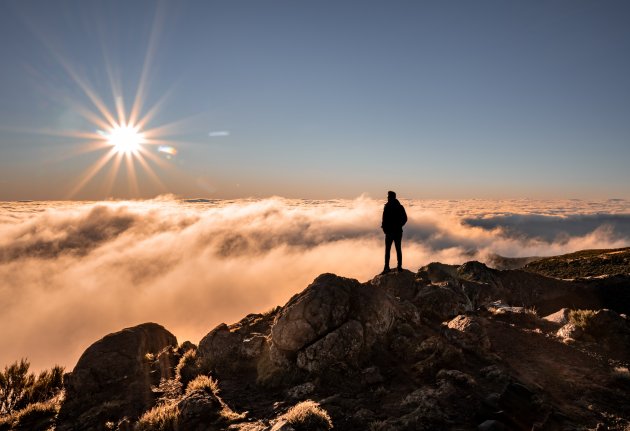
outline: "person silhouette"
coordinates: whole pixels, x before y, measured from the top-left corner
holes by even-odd
[[[385,235],[385,263],[382,275],[390,272],[389,262],[392,243],[395,244],[397,259],[397,271],[402,272],[402,250],[401,246],[403,227],[407,221],[407,215],[405,210],[401,203],[396,198],[396,193],[392,191],[388,191],[388,200],[384,207],[381,227]]]

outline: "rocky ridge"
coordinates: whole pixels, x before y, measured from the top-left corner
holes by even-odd
[[[414,273],[410,271],[380,275],[365,283],[331,274],[322,274],[284,305],[263,314],[250,314],[237,323],[217,325],[196,346],[188,342],[179,345],[173,335],[157,324],[149,323],[108,335],[88,348],[65,381],[65,397],[55,421],[57,430],[109,429],[130,430],[301,430],[330,429],[330,419],[335,430],[533,430],[630,430],[630,406],[621,401],[630,395],[630,323],[627,317],[630,278],[618,274],[614,301],[607,281],[564,280],[522,270],[495,270],[475,261],[458,266],[432,263]]]

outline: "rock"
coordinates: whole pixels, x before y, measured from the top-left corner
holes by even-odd
[[[197,430],[202,431],[220,430],[224,428],[217,425],[213,427],[212,424],[221,423],[221,412],[223,405],[217,397],[205,391],[194,391],[183,398],[178,404],[179,415],[178,426],[182,429],[193,431]]]
[[[568,323],[570,309],[568,308],[563,308],[554,313],[544,317],[544,320],[555,323],[560,325],[564,325]]]
[[[417,275],[418,279],[426,284],[431,283],[437,283],[456,280],[458,276],[457,271],[458,266],[444,264],[437,262],[433,262],[419,270]]]
[[[333,274],[323,274],[316,278],[313,282],[305,291],[291,299],[282,309],[271,330],[273,343],[281,350],[295,352],[310,344],[323,335],[337,328],[347,321],[350,308],[350,300],[351,290],[359,288],[360,284],[356,280],[339,277]]]
[[[537,398],[534,392],[525,386],[514,381],[507,386],[499,398],[499,405],[502,410],[502,421],[514,428],[521,429],[529,429],[542,418],[546,418],[548,414],[544,407]]]
[[[280,311],[271,329],[271,347],[269,351],[270,360],[281,367],[286,360],[309,372],[318,372],[335,363],[343,367],[354,367],[358,365],[363,354],[367,351],[392,328],[396,313],[396,307],[391,296],[385,291],[369,283],[361,284],[355,280],[339,277],[332,274],[322,274],[305,291],[291,299]]]
[[[202,363],[220,377],[229,374],[239,376],[250,371],[256,370],[261,357],[268,349],[268,337],[274,318],[279,309],[275,309],[270,312],[263,314],[250,314],[238,322],[229,326],[223,323],[213,329],[199,342],[198,354]]]
[[[478,431],[509,431],[509,428],[503,423],[497,420],[486,420],[477,427]]]
[[[368,409],[363,408],[361,409],[360,409],[353,415],[354,419],[360,422],[367,422],[373,420],[373,419],[375,415],[373,411]]]
[[[297,360],[297,364],[299,368],[312,372],[318,372],[332,365],[341,363],[353,366],[357,366],[359,362],[359,356],[364,344],[364,338],[363,327],[357,320],[350,320],[342,325],[337,329],[329,333],[322,339],[310,345],[298,353]]]
[[[470,388],[476,385],[475,379],[470,375],[460,371],[451,369],[451,370],[442,369],[437,373],[436,378],[438,382],[442,380],[452,383],[456,386],[462,387],[466,387]]]
[[[92,428],[96,429],[108,420],[116,421],[124,416],[136,418],[144,411],[152,406],[155,401],[151,386],[157,386],[162,378],[166,379],[174,377],[174,368],[179,358],[168,352],[178,348],[175,336],[158,324],[146,323],[108,335],[90,346],[81,356],[72,372],[65,376],[64,382],[66,397],[59,415],[60,423],[58,430],[72,429],[75,423],[81,424],[84,429]]]
[[[378,367],[374,366],[366,368],[362,371],[362,382],[367,385],[373,385],[383,383],[384,379]]]
[[[404,270],[401,272],[397,272],[393,271],[389,273],[376,276],[375,278],[370,281],[371,284],[385,291],[393,296],[402,300],[410,300],[414,298],[417,292],[415,277],[415,274],[408,270]]]
[[[287,393],[288,396],[293,399],[304,399],[315,391],[315,384],[312,382],[307,382],[303,384],[298,385],[288,390]]]
[[[431,319],[435,319],[441,321],[446,320],[460,314],[464,313],[472,308],[471,303],[459,288],[455,288],[450,284],[446,283],[441,285],[430,284],[420,289],[413,301],[421,315]]]
[[[461,343],[462,347],[473,350],[487,350],[492,346],[483,326],[482,319],[475,316],[471,316],[459,315],[447,323],[447,327],[455,331],[456,336],[455,338]]]
[[[497,275],[499,272],[488,267],[483,263],[476,261],[470,261],[465,263],[457,268],[457,276],[462,279],[487,285],[492,288],[498,290],[502,290],[502,284],[499,277]]]

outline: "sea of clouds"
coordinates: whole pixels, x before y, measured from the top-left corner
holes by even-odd
[[[58,363],[71,369],[87,346],[108,333],[147,321],[159,322],[182,340],[197,342],[220,322],[232,323],[252,312],[262,312],[284,303],[294,294],[305,288],[316,276],[327,271],[366,282],[383,268],[383,235],[379,228],[383,201],[362,197],[352,200],[307,201],[276,198],[253,200],[181,200],[168,196],[145,201],[69,202],[0,202],[0,340],[0,367],[22,357],[28,357],[36,370]],[[413,271],[430,262],[461,263],[472,259],[487,261],[494,254],[511,257],[547,256],[591,248],[612,248],[630,246],[630,201],[620,199],[594,202],[578,200],[554,201],[515,200],[403,201],[409,217],[403,239],[404,266]]]

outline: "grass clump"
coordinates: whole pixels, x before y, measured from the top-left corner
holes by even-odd
[[[209,394],[216,396],[218,395],[219,389],[217,380],[205,375],[199,375],[190,381],[185,391],[186,395],[190,395],[192,392],[199,391],[203,391]]]
[[[315,402],[311,400],[307,400],[297,404],[288,410],[282,417],[285,421],[297,431],[326,431],[331,430],[333,426],[332,421],[328,413]]]
[[[10,365],[5,366],[4,370],[0,371],[0,416],[5,415],[9,415],[20,410],[24,409],[31,404],[36,403],[43,402],[52,398],[60,392],[63,386],[63,376],[64,368],[60,366],[55,366],[51,369],[42,371],[37,376],[33,373],[29,373],[30,363],[25,358]]]
[[[591,310],[570,310],[568,316],[568,322],[583,330],[587,328],[590,322],[595,314],[595,311]]]
[[[170,402],[164,404],[158,405],[147,411],[140,417],[135,427],[135,431],[178,431],[178,424],[179,410],[176,402]]]
[[[4,431],[7,430],[20,429],[32,431],[45,431],[50,429],[59,410],[59,399],[52,398],[46,401],[31,403],[22,409],[0,418],[0,430]]]
[[[189,382],[199,375],[200,371],[199,362],[197,356],[197,350],[191,349],[184,353],[179,362],[176,368],[176,377],[181,383],[184,388],[188,385]]]

